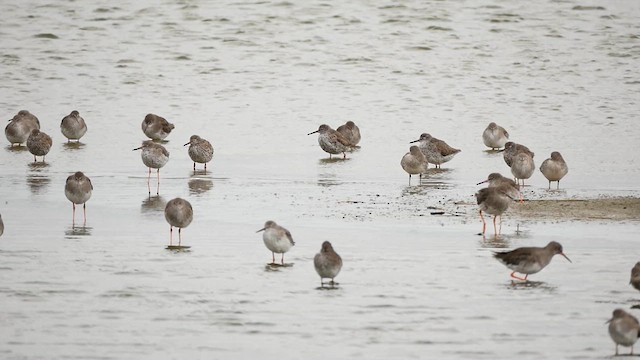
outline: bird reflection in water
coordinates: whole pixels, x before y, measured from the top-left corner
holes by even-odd
[[[71,142],[66,142],[62,145],[65,151],[71,151],[84,148],[87,145],[83,143],[78,141],[73,141]]]
[[[193,178],[188,181],[189,192],[191,195],[195,195],[202,194],[212,189],[213,185],[213,181],[211,179],[201,178]]]
[[[148,213],[164,212],[166,204],[166,200],[161,196],[157,195],[155,196],[149,196],[144,199],[141,204],[141,213],[145,214]]]
[[[44,171],[49,167],[49,163],[41,162],[34,163],[30,162],[28,166],[30,171],[26,179],[28,185],[30,189],[33,194],[37,194],[43,191],[49,184],[51,180],[47,175],[48,174]]]
[[[91,236],[91,233],[93,228],[92,227],[82,226],[76,226],[72,225],[72,226],[67,228],[65,231],[65,238],[68,239],[77,239],[81,237]]]

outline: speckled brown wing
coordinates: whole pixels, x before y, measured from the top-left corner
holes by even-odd
[[[461,151],[458,149],[456,149],[450,146],[443,141],[438,139],[433,138],[433,140],[432,141],[438,151],[442,156],[446,156],[454,154]]]
[[[336,131],[334,131],[333,135],[335,136],[337,141],[343,145],[345,146],[352,147],[354,146],[345,136],[340,133]]]

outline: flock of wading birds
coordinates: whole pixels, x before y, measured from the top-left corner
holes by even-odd
[[[509,133],[492,121],[482,133],[483,143],[494,151],[503,148],[503,159],[510,168],[515,181],[496,173],[490,174],[487,179],[478,184],[488,183],[488,187],[481,189],[475,194],[483,224],[482,235],[486,229],[483,211],[493,216],[494,233],[497,237],[496,218],[504,213],[512,202],[518,198],[522,201],[520,183],[532,176],[535,170],[534,155],[526,146],[509,141]],[[432,164],[437,168],[449,161],[461,150],[452,147],[427,133],[422,133],[419,139],[409,142],[416,143],[401,159],[400,165],[409,175],[409,185],[413,174],[421,178],[427,172],[428,164]],[[512,270],[511,277],[525,282],[529,274],[537,273],[549,264],[554,255],[559,254],[570,260],[563,252],[562,245],[552,240],[546,247],[524,247],[505,252],[495,252],[493,256]],[[143,141],[142,145],[132,150],[141,150],[142,163],[149,168],[147,186],[150,195],[151,168],[157,170],[157,194],[159,194],[160,179],[159,170],[169,161],[169,152],[158,142],[164,140],[175,127],[165,119],[157,115],[147,114],[142,123],[142,131],[150,140]],[[25,110],[20,110],[10,121],[5,130],[5,135],[12,146],[25,143],[35,162],[40,155],[43,162],[52,145],[52,138],[40,130],[40,123],[36,116]],[[307,135],[318,133],[318,142],[322,150],[332,155],[343,154],[357,148],[361,137],[359,129],[351,120],[335,130],[325,124]],[[193,209],[189,202],[179,197],[167,202],[164,213],[165,218],[170,225],[170,245],[166,248],[175,250],[190,248],[181,244],[181,229],[186,227],[193,221]],[[621,309],[616,309],[609,321],[609,332],[616,345],[616,356],[618,352],[618,345],[630,346],[633,354],[633,346],[640,334],[640,324],[635,317]],[[258,232],[263,232],[264,245],[272,252],[272,265],[276,265],[275,254],[281,254],[280,265],[285,266],[284,256],[295,244],[290,231],[269,219]],[[86,225],[86,202],[90,199],[93,187],[89,178],[79,171],[66,178],[65,195],[72,203],[74,225],[76,205],[83,204],[83,220]],[[334,285],[334,279],[341,270],[342,260],[328,241],[323,241],[320,252],[314,256],[314,266],[321,279],[321,287],[325,284],[322,279],[331,279],[329,284]],[[212,159],[214,151],[210,142],[193,134],[184,146],[189,145],[188,152],[196,170],[196,163],[204,164],[204,170]],[[554,181],[558,183],[568,172],[567,164],[559,152],[554,151],[541,165],[540,170],[549,182],[549,189]],[[86,122],[75,109],[62,119],[60,126],[62,134],[70,141],[78,141],[87,131]],[[640,261],[631,270],[631,284],[640,291]],[[173,226],[178,228],[178,245],[172,245]],[[4,224],[0,215],[0,237],[4,231]],[[517,276],[516,273],[525,274],[524,278]]]

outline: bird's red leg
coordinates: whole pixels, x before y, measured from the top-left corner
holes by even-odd
[[[484,236],[486,228],[486,224],[484,218],[482,214],[482,210],[479,211],[481,219],[483,223],[482,233]]]
[[[522,278],[515,275],[516,272],[514,272],[516,271],[512,272],[510,276],[513,278],[520,280],[526,281],[526,277],[527,275],[526,273],[525,278]]]
[[[284,253],[282,253],[281,262],[282,265],[284,265]]]
[[[498,234],[496,227],[496,221],[497,215],[494,215],[493,219],[494,231],[494,235],[497,236]]]
[[[84,203],[83,206],[83,216],[84,220],[83,225],[86,225],[86,203]]]
[[[72,228],[75,224],[75,203],[72,202]]]
[[[148,181],[147,181],[149,196],[151,192],[150,191],[150,180],[151,172],[151,168],[149,168],[148,173]]]
[[[161,169],[157,169],[157,195],[159,195],[159,189],[160,183],[159,170]]]

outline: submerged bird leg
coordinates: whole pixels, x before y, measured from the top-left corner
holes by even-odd
[[[496,223],[497,215],[494,215],[493,220],[494,230],[494,234],[497,238],[498,233],[496,227]]]
[[[561,180],[558,180],[557,183],[557,191],[559,188],[559,181]]]
[[[272,264],[275,264],[275,254],[276,253],[272,252]]]
[[[196,169],[196,164],[194,161],[193,168],[194,172]]]
[[[161,169],[157,169],[157,195],[159,195],[159,189],[160,183],[159,170]]]
[[[204,164],[204,170],[206,174],[207,167],[207,163]]]
[[[72,226],[75,225],[75,203],[72,202]]]
[[[346,152],[343,152],[343,159],[346,159]]]
[[[179,242],[178,246],[182,245],[181,244],[181,229],[180,227],[178,231],[179,235]]]
[[[284,265],[284,251],[282,254],[281,260],[281,264]]]
[[[482,214],[482,210],[479,211],[481,219],[483,223],[482,233],[484,236],[486,228],[486,223]]]
[[[510,276],[513,278],[520,280],[527,281],[526,276],[528,276],[528,274],[525,275],[525,278],[522,278],[515,275],[516,274],[515,270],[514,272],[512,272]]]
[[[86,203],[84,203],[83,206],[83,216],[84,222],[83,220],[83,225],[86,225]]]
[[[409,187],[411,184],[411,174],[409,174]]]
[[[172,244],[172,240],[173,226],[170,225],[170,247]]]

